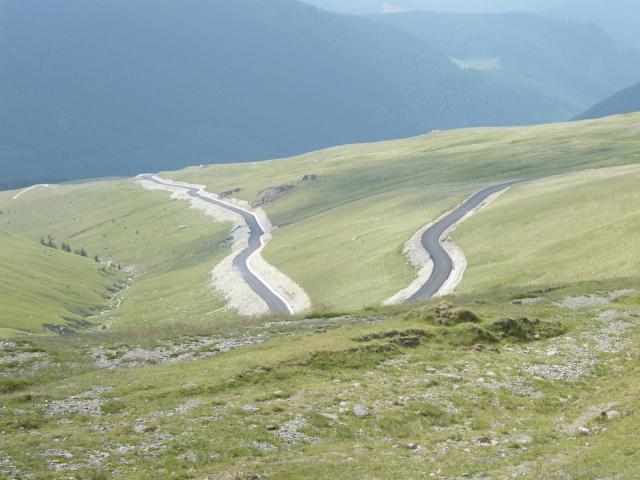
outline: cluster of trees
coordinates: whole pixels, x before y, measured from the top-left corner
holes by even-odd
[[[79,249],[72,249],[70,245],[66,242],[62,242],[60,249],[66,252],[75,254],[84,257],[88,257],[88,253],[84,247],[80,247]],[[44,246],[55,249],[58,249],[58,246],[55,242],[52,236],[49,234],[46,240],[43,238],[41,238],[40,243]],[[96,254],[93,259],[97,262],[99,262],[99,258]]]
[[[42,237],[40,241],[41,245],[49,248],[56,249],[60,249],[65,252],[75,254],[84,257],[88,257],[88,253],[84,247],[73,249],[69,243],[62,242],[59,248],[57,244],[52,236],[53,235],[48,234],[46,239]],[[110,260],[107,264],[109,268],[113,269],[122,270],[122,265],[113,263]],[[100,258],[96,253],[93,257],[96,263],[101,263]],[[106,269],[103,265],[102,270],[106,272]]]

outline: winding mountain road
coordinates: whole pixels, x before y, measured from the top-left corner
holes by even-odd
[[[242,217],[249,229],[248,246],[237,254],[233,261],[233,265],[237,269],[244,280],[256,294],[264,300],[271,312],[275,314],[286,315],[292,314],[291,307],[277,294],[257,275],[251,269],[247,262],[250,256],[259,250],[262,246],[262,238],[265,233],[256,216],[249,211],[202,194],[200,189],[179,184],[159,180],[153,175],[141,175],[142,179],[158,184],[185,189],[188,195],[224,208],[238,214]]]
[[[405,303],[413,302],[430,298],[436,294],[443,286],[453,271],[453,260],[442,246],[442,241],[447,231],[464,217],[483,203],[487,198],[524,180],[516,180],[490,187],[476,193],[463,203],[425,231],[422,236],[421,243],[430,256],[433,263],[433,269],[430,276],[423,286],[407,299]]]

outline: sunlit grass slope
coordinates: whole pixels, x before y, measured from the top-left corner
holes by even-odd
[[[468,258],[469,264],[460,291],[484,291],[489,288],[562,283],[567,282],[630,277],[636,275],[640,269],[640,166],[625,166],[580,172],[540,180],[516,187],[460,227],[452,236],[462,247]]]
[[[476,129],[439,132],[406,140],[332,148],[293,158],[258,163],[196,167],[164,174],[171,178],[205,184],[213,193],[240,188],[234,195],[252,202],[261,189],[289,183],[294,186],[266,208],[271,220],[280,227],[265,252],[266,258],[287,273],[304,287],[317,307],[334,308],[350,308],[382,301],[408,282],[415,273],[402,255],[402,245],[416,230],[482,186],[513,178],[536,177],[584,169],[638,163],[640,159],[640,113],[586,122],[517,128]],[[303,175],[318,175],[316,180],[301,182]]]
[[[229,225],[216,223],[189,208],[187,203],[171,200],[167,193],[145,191],[130,180],[52,186],[48,189],[35,189],[14,200],[7,194],[0,197],[0,210],[4,211],[0,229],[34,241],[51,234],[57,242],[67,241],[73,248],[84,246],[91,257],[97,253],[101,260],[111,260],[133,270],[133,281],[130,288],[120,294],[124,301],[119,309],[103,317],[105,322],[149,324],[172,321],[195,321],[213,319],[225,302],[207,287],[209,272],[228,252]],[[10,259],[18,266],[22,257]]]
[[[65,325],[69,321],[81,321],[87,316],[107,306],[107,297],[112,294],[108,291],[125,278],[122,274],[111,269],[106,269],[91,259],[49,248],[32,241],[0,232],[0,337],[21,331],[42,333],[44,325]]]

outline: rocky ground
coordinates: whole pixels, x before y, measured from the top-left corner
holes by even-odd
[[[54,342],[8,341],[0,342],[0,372],[6,380],[0,400],[0,477],[18,478],[396,478],[401,471],[403,478],[631,478],[627,457],[609,463],[606,444],[627,451],[623,440],[635,426],[633,397],[640,389],[628,372],[639,370],[640,307],[635,290],[613,290],[579,295],[540,294],[525,302],[509,299],[482,307],[475,299],[464,308],[443,304],[360,316],[276,321],[226,334],[177,335],[162,341],[92,343],[78,338],[73,355]],[[599,461],[599,470],[584,470],[589,463],[580,460],[583,451]],[[616,472],[621,474],[585,476],[584,472]],[[28,384],[18,385],[16,378],[31,378]]]

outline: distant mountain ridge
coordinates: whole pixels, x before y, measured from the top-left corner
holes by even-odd
[[[560,5],[568,0],[484,0],[480,1],[468,0],[303,0],[306,2],[328,10],[359,14],[373,14],[384,13],[386,7],[389,12],[395,7],[400,10],[407,11],[429,11],[470,13],[493,12],[539,12]]]
[[[640,17],[640,3],[636,0],[483,0],[473,0],[303,0],[309,3],[328,10],[353,14],[377,14],[398,11],[422,11],[472,13],[528,12],[543,15],[549,18],[579,22],[597,24],[615,39],[640,50],[640,29],[637,22]]]
[[[437,48],[414,35],[369,19],[328,13],[294,0],[123,0],[42,2],[38,0],[4,0],[0,5],[0,171],[1,187],[101,176],[128,175],[207,163],[246,161],[286,156],[332,145],[403,137],[439,129],[474,126],[527,124],[566,119],[580,109],[554,93],[510,79],[471,69],[462,70]]]
[[[614,115],[631,113],[640,111],[640,81],[632,86],[628,87],[591,107],[581,114],[575,117],[574,120],[582,120],[599,118]]]
[[[563,21],[527,13],[500,13],[496,14],[474,13],[407,12],[372,17],[380,21],[398,28],[421,38],[447,55],[458,60],[479,61],[486,60],[491,62],[497,75],[520,78],[523,84],[537,85],[542,92],[552,92],[570,103],[588,105],[640,78],[640,52],[617,43],[595,24],[582,24]]]
[[[640,51],[640,3],[636,0],[566,0],[546,10],[542,13],[553,18],[597,24],[606,30],[612,37]]]

